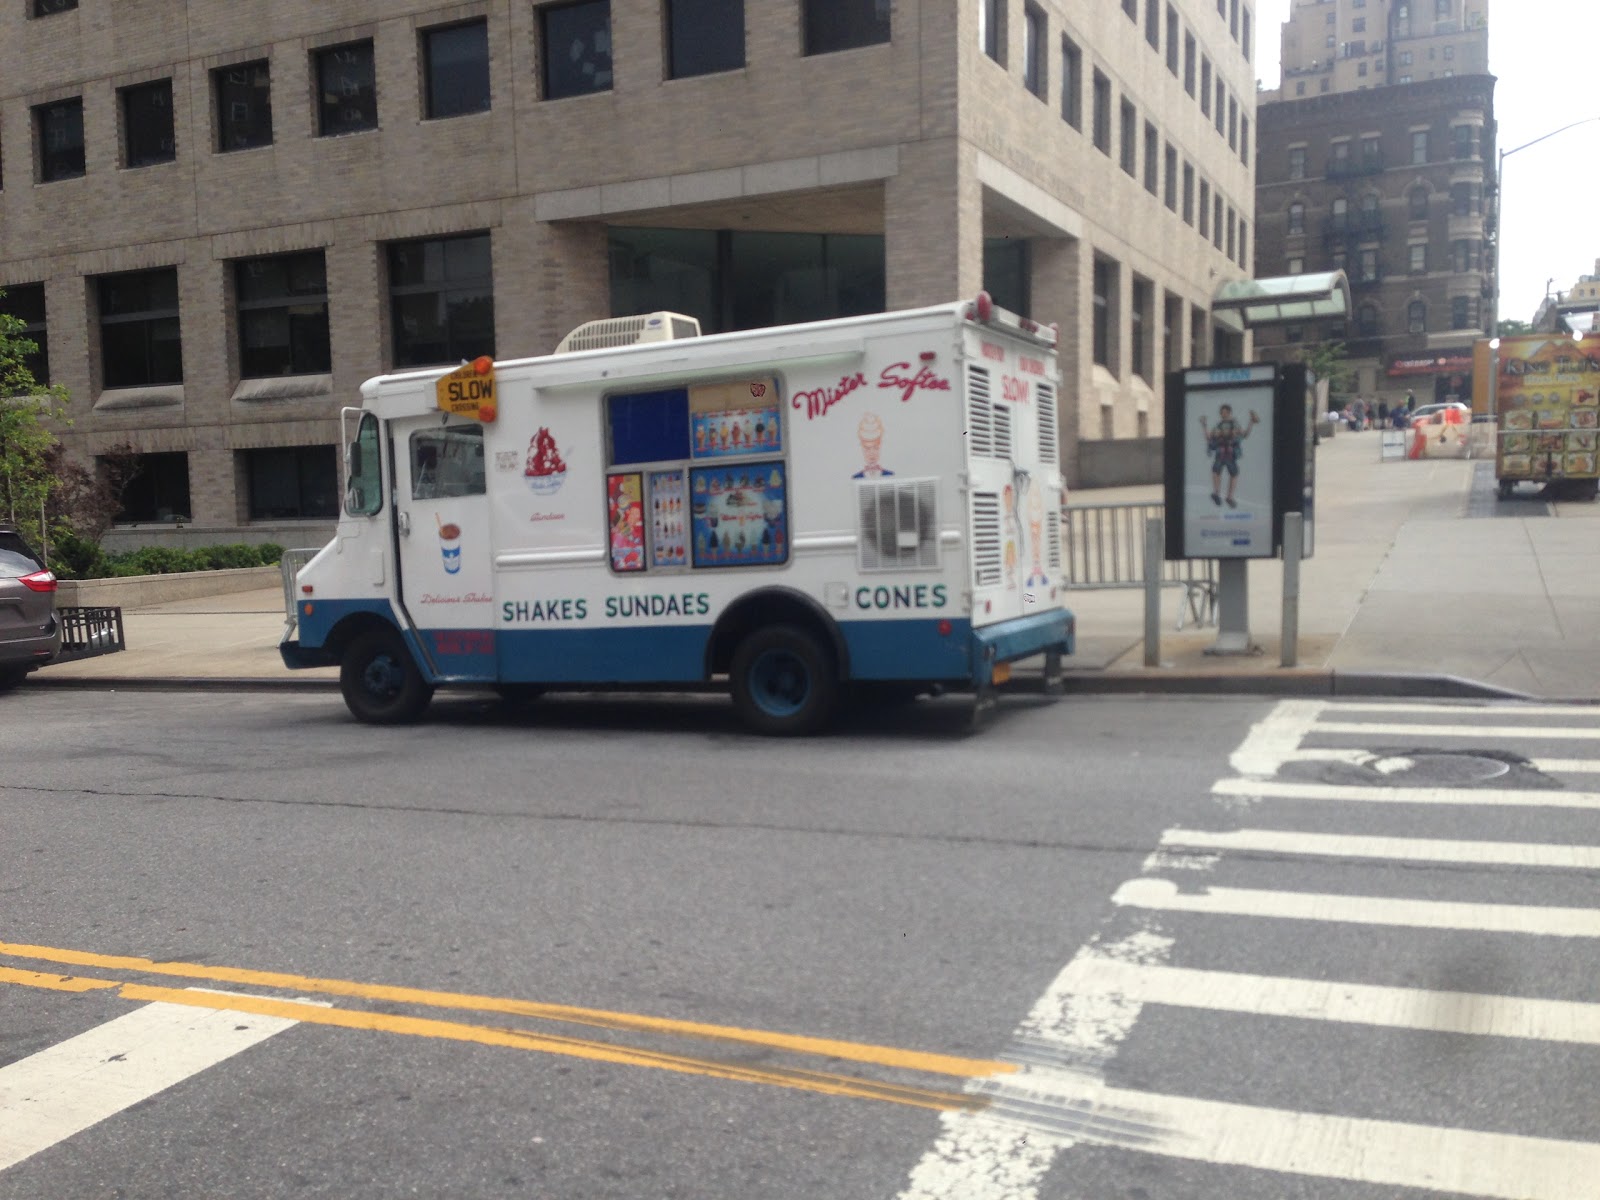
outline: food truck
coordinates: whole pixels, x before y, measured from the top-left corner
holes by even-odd
[[[1047,687],[1056,688],[1076,635],[1063,580],[1056,331],[999,309],[982,293],[973,302],[700,337],[695,321],[668,312],[589,323],[568,336],[553,355],[383,376],[363,384],[361,408],[345,410],[344,506],[334,539],[299,571],[281,657],[290,668],[338,665],[344,701],[359,720],[383,724],[418,719],[437,687],[492,687],[509,697],[611,686],[668,688],[726,678],[740,716],[761,733],[811,733],[825,726],[848,691],[903,697],[934,690],[969,690],[984,710],[1019,659],[1043,655]]]
[[[1520,481],[1548,484],[1574,495],[1595,496],[1600,477],[1600,357],[1600,335],[1529,334],[1482,341],[1475,347],[1476,377],[1484,380],[1474,397],[1474,412],[1491,414],[1496,420],[1496,473],[1501,499],[1509,498]]]

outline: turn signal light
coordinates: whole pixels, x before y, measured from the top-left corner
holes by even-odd
[[[53,592],[57,590],[57,578],[51,570],[42,570],[18,577],[18,581],[33,592]]]

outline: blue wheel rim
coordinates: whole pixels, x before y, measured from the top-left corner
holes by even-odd
[[[376,698],[385,699],[391,698],[401,690],[404,680],[403,672],[394,658],[387,654],[374,656],[368,663],[362,674],[362,682],[367,692]]]
[[[791,717],[803,708],[811,695],[812,683],[808,666],[799,656],[787,650],[769,649],[760,654],[750,668],[748,678],[750,694],[756,705],[770,717]]]

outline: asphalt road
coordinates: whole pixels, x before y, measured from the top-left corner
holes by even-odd
[[[1469,1194],[1570,1199],[1600,1195],[1592,1119],[1600,1094],[1594,950],[1599,937],[1595,711],[1148,698],[1008,702],[988,730],[966,737],[959,703],[927,702],[825,739],[783,743],[744,736],[721,699],[556,699],[511,715],[483,700],[440,698],[427,725],[389,732],[353,725],[335,696],[37,691],[0,700],[0,1197],[451,1196],[1178,1200]]]

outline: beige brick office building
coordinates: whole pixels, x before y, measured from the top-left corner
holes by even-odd
[[[941,302],[989,288],[999,302],[1062,328],[1069,479],[1149,473],[1165,369],[1246,349],[1209,311],[1217,286],[1246,275],[1254,238],[1252,9],[1238,0],[477,0],[455,4],[413,0],[7,0],[0,8],[0,287],[43,346],[38,368],[73,395],[69,444],[87,458],[129,445],[145,467],[128,495],[124,540],[245,538],[313,542],[336,513],[339,416],[365,378],[397,368],[548,352],[571,327],[591,318],[664,308],[693,314],[711,331]]]

